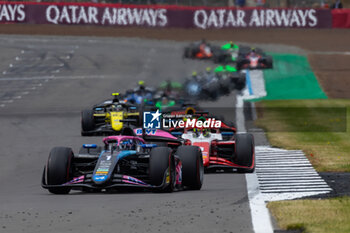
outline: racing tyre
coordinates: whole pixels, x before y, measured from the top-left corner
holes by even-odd
[[[139,115],[138,116],[136,126],[141,127],[142,127],[144,119],[143,117],[145,109],[144,103],[143,103],[139,106],[138,111]]]
[[[243,57],[238,57],[236,60],[236,69],[238,70],[242,70],[244,67],[244,65],[249,64],[250,61],[247,59]]]
[[[172,151],[170,148],[166,147],[155,147],[157,148],[153,148],[150,154],[150,162],[149,166],[150,180],[150,184],[158,186],[163,184],[164,178],[168,184],[162,191],[165,192],[171,192],[174,190],[175,182],[175,161],[174,157],[171,152]],[[165,173],[166,175],[166,179],[165,177]]]
[[[90,136],[91,134],[92,133],[87,133],[87,131],[91,131],[94,130],[95,126],[94,118],[93,114],[94,114],[93,110],[83,110],[81,116],[81,125],[82,129],[81,134],[83,136]]]
[[[184,56],[186,58],[191,58],[191,49],[187,47],[186,49],[185,47]]]
[[[267,68],[271,68],[272,69],[273,68],[273,64],[272,57],[267,57],[266,60],[266,66]]]
[[[63,147],[55,147],[51,150],[45,170],[46,176],[46,181],[47,185],[60,185],[65,183],[69,181],[72,177],[72,164],[73,152],[71,148]],[[49,192],[55,194],[68,194],[72,188],[68,187],[56,187],[54,188],[48,188]]]
[[[244,89],[246,85],[246,77],[241,75],[236,81],[235,86],[236,89],[240,91]]]
[[[236,141],[235,142],[236,149],[235,147],[236,158],[235,162],[239,165],[250,167],[254,165],[252,168],[241,168],[237,169],[239,173],[252,173],[255,169],[254,159],[255,154],[254,149],[254,139],[252,134],[237,134],[235,137]]]
[[[210,100],[214,100],[218,99],[219,95],[219,93],[220,87],[218,83],[215,83],[213,84],[205,90],[205,93]]]
[[[195,190],[200,190],[202,186],[203,182],[204,174],[204,168],[202,154],[199,148],[195,146],[180,146],[177,151],[177,155],[180,157],[182,164],[182,184],[190,189]]]
[[[221,59],[220,60],[220,55],[214,55],[213,58],[214,63],[216,64],[220,63]]]
[[[224,80],[223,77],[220,81],[220,89],[219,89],[222,94],[225,95],[229,95],[231,91],[231,90],[230,86],[231,82],[229,78],[225,78]]]

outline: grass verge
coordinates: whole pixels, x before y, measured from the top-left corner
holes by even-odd
[[[303,232],[310,232],[327,233],[331,232],[344,233],[350,232],[350,197],[341,197],[339,198],[335,198],[320,200],[304,200],[282,201],[268,203],[268,207],[282,229],[293,230],[300,230]]]
[[[350,172],[350,125],[348,124],[350,119],[350,100],[334,99],[329,99],[325,100],[293,100],[271,101],[264,101],[257,103],[258,120],[254,123],[267,131],[267,136],[272,146],[290,149],[299,149],[303,150],[311,162],[318,171],[327,171]],[[272,202],[268,203],[268,207],[278,223],[280,228],[290,230],[299,230],[303,232],[312,232],[323,233],[334,232],[341,233],[350,232],[350,197],[341,197],[319,200],[297,200]]]
[[[348,124],[350,119],[350,100],[336,99],[321,100],[292,100],[270,101],[264,101],[257,103],[258,120],[254,123],[259,127],[263,128],[267,132],[267,136],[272,146],[289,149],[302,149],[317,171],[322,172],[326,171],[343,172],[350,172],[350,125]]]

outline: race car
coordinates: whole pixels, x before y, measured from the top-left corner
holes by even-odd
[[[185,189],[200,190],[203,182],[203,173],[204,171],[201,150],[196,146],[187,146],[163,130],[150,137],[162,138],[163,142],[167,142],[171,143],[172,147],[166,146],[157,146],[157,144],[148,144],[142,137],[126,135],[105,137],[103,140],[104,145],[100,147],[95,144],[84,144],[78,154],[74,154],[71,148],[63,147],[54,147],[51,151],[42,176],[42,187],[54,194],[68,194],[72,189],[76,189],[84,191],[96,191],[120,189],[124,188],[131,189],[139,188],[149,190],[168,192]]]
[[[207,67],[206,71],[201,73],[193,72],[191,77],[187,78],[184,83],[184,89],[189,98],[197,100],[202,99],[209,99],[213,100],[217,99],[220,95],[220,86],[221,86],[219,77],[215,75],[211,68]]]
[[[161,82],[157,89],[158,89],[158,96],[162,95],[163,94],[176,98],[180,98],[183,97],[183,87],[182,83],[168,80],[166,81]],[[160,93],[162,94],[159,94]]]
[[[202,99],[206,99],[215,100],[221,96],[230,94],[233,89],[241,90],[245,87],[246,81],[245,74],[237,72],[236,68],[228,65],[224,66],[220,66],[214,69],[207,67],[205,72],[199,73],[193,72],[191,77],[186,79],[183,86],[185,91],[189,98],[197,100]]]
[[[198,42],[192,43],[184,49],[184,58],[201,59],[213,59],[214,63],[219,63],[224,64],[231,63],[235,63],[238,56],[247,54],[249,52],[249,48],[250,47],[236,44],[231,41],[221,46],[221,47],[208,43],[204,40]]]
[[[215,68],[214,72],[220,77],[221,89],[222,90],[226,90],[226,92],[230,93],[232,89],[242,90],[246,85],[246,76],[243,72],[238,72],[236,68],[232,66],[228,65],[223,65]]]
[[[116,134],[119,134],[123,128],[125,121],[136,126],[142,125],[143,120],[142,115],[142,111],[136,106],[119,100],[119,93],[113,93],[114,99],[105,101],[102,103],[94,106],[90,109],[83,110],[81,114],[81,135],[84,136]],[[138,111],[139,109],[141,113]]]
[[[240,55],[244,55],[249,52],[249,47],[247,46],[240,45],[236,44],[231,41],[221,46],[219,50],[214,50],[217,51],[213,57],[214,63],[219,63],[224,64],[231,63],[235,63],[237,59]]]
[[[158,109],[162,112],[165,113],[169,113],[173,112],[175,114],[176,111],[179,114],[184,114],[188,111],[191,110],[196,111],[194,110],[199,108],[198,107],[195,101],[192,101],[186,98],[184,98],[168,95],[164,93],[160,96],[156,96],[154,100],[155,105],[152,108],[153,111]],[[147,108],[145,105],[145,109],[149,109],[151,108]]]
[[[135,88],[130,90],[127,90],[125,94],[123,99],[125,103],[130,103],[136,105],[142,105],[147,102],[152,101],[155,91],[153,88],[147,87],[145,85],[144,81],[139,81],[138,83],[138,87]]]
[[[186,58],[206,59],[210,59],[214,56],[214,52],[215,52],[220,49],[218,46],[214,46],[208,43],[203,39],[202,41],[192,43],[184,49],[184,55],[182,55]]]
[[[272,57],[267,55],[262,52],[257,51],[256,49],[252,48],[250,52],[248,54],[239,56],[236,61],[236,66],[238,70],[245,69],[266,69],[273,68],[273,62]]]
[[[196,127],[174,128],[168,130],[175,136],[180,137],[185,140],[187,145],[194,145],[200,147],[202,151],[205,170],[230,170],[235,169],[241,173],[245,172],[250,173],[254,171],[255,167],[255,149],[253,135],[249,134],[236,134],[236,128],[232,125],[221,122],[221,127],[202,127],[200,128]],[[202,120],[203,122],[209,118],[208,116],[204,117],[202,116],[196,120]]]

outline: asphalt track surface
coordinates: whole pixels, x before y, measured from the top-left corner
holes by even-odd
[[[187,191],[164,194],[144,192],[130,193],[108,193],[88,194],[74,191],[69,195],[53,195],[41,188],[40,183],[43,168],[51,148],[55,146],[69,146],[76,152],[83,143],[101,143],[101,137],[91,137],[85,138],[80,136],[80,111],[109,97],[110,93],[132,88],[140,78],[150,85],[157,85],[162,79],[180,80],[194,69],[202,70],[211,63],[181,59],[184,43],[179,42],[118,38],[23,36],[10,36],[2,35],[0,39],[0,132],[0,232],[163,232],[253,232],[246,188],[245,174],[231,173],[205,174],[204,183],[201,191]],[[201,103],[205,106],[233,107],[235,103],[235,92],[230,96],[221,98],[217,102]]]

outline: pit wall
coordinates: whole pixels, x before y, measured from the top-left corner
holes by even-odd
[[[0,23],[58,24],[67,25],[92,25],[126,27],[130,26],[164,28],[192,28],[209,29],[232,28],[321,28],[344,27],[350,27],[350,10],[313,9],[309,8],[286,9],[280,8],[227,8],[192,7],[176,6],[152,5],[97,4],[91,3],[45,3],[23,2],[0,2]]]

